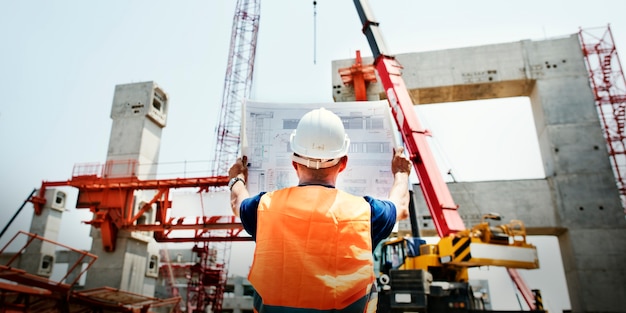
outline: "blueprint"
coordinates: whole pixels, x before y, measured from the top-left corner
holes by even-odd
[[[251,195],[264,191],[269,191],[297,185],[298,181],[295,171],[292,166],[289,138],[302,116],[308,111],[322,107],[334,112],[342,119],[347,133],[351,140],[348,155],[347,168],[339,176],[336,187],[352,194],[362,196],[366,195],[386,199],[393,180],[390,168],[394,145],[398,146],[400,141],[386,101],[349,102],[304,104],[298,103],[268,103],[247,101],[244,112],[243,123],[242,153],[248,157],[249,171],[247,186]]]

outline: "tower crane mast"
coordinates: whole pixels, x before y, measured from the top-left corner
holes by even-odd
[[[213,175],[223,175],[227,173],[230,165],[234,163],[238,155],[241,141],[242,114],[244,105],[251,92],[255,56],[260,17],[260,0],[238,0],[236,6],[232,25],[230,45],[218,124],[216,130],[217,137],[215,150]],[[189,309],[195,312],[203,312],[206,306],[210,305],[213,312],[221,312],[224,290],[228,277],[228,268],[230,260],[231,241],[215,241],[210,248],[194,246],[194,251],[205,251],[202,255],[206,260],[206,251],[214,251],[221,255],[222,264],[214,264],[210,262],[199,262],[201,268],[191,269],[199,276],[197,280],[189,282],[187,301]],[[216,284],[209,283],[205,287],[205,282],[216,282]]]
[[[239,152],[241,137],[241,127],[242,111],[244,103],[251,93],[254,64],[260,17],[260,0],[238,0],[232,25],[230,46],[223,91],[220,119],[216,129],[217,136],[214,169],[213,175],[225,174],[235,161]]]

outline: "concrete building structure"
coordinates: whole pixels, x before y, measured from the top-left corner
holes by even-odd
[[[573,312],[624,312],[623,301],[626,289],[626,222],[595,103],[577,33],[563,38],[537,41],[524,41],[437,51],[403,54],[394,56],[403,67],[403,77],[415,105],[436,103],[524,96],[530,99],[545,175],[544,179],[508,181],[449,183],[449,188],[467,226],[476,224],[482,214],[495,211],[510,219],[523,220],[530,235],[550,235],[558,237]],[[353,101],[355,96],[350,86],[343,86],[337,69],[349,67],[354,63],[353,59],[333,61],[333,96],[336,101]],[[419,186],[414,187],[417,200],[420,229],[427,235],[434,235],[434,229]],[[368,100],[377,100],[387,98],[379,82],[368,85]],[[363,64],[371,64],[373,60],[364,57]]]
[[[467,226],[476,224],[482,214],[495,211],[507,217],[522,220],[530,235],[550,235],[558,237],[573,312],[623,312],[622,300],[626,292],[626,222],[609,159],[577,35],[549,40],[516,42],[438,51],[404,54],[395,56],[404,67],[403,76],[416,105],[446,102],[524,96],[530,98],[545,174],[545,179],[452,183],[448,185]],[[113,119],[105,172],[109,177],[135,176],[142,179],[156,178],[161,132],[166,123],[168,106],[166,94],[153,81],[116,86],[111,115]],[[159,248],[150,233],[126,232],[118,233],[115,251],[106,252],[97,229],[92,229],[93,245],[90,251],[100,257],[87,274],[85,289],[107,286],[145,295],[168,296],[163,275],[159,276]],[[51,239],[56,239],[62,211],[65,207],[64,193],[48,189],[45,214],[34,218],[30,231]],[[230,277],[224,298],[223,308],[225,312],[251,312],[250,284],[243,277]],[[34,263],[21,265],[42,276],[50,275],[54,261],[61,261],[58,253],[43,246],[32,251]],[[352,90],[342,84],[337,69],[352,66],[354,59],[333,61],[333,95],[336,101],[354,101]],[[424,235],[434,235],[434,228],[418,185],[415,185],[420,227]],[[368,98],[375,101],[386,97],[379,83],[368,86]],[[190,250],[182,250],[168,256],[174,262],[191,262]],[[136,193],[133,200],[136,210],[153,195],[144,191]],[[152,221],[150,210],[137,223]],[[364,64],[373,62],[366,58]]]
[[[33,214],[29,233],[38,235],[52,241],[56,241],[60,231],[62,215],[66,208],[66,200],[67,196],[65,192],[58,189],[50,189],[46,191],[44,196],[46,201],[40,214]],[[52,274],[56,260],[56,246],[44,241],[34,241],[23,253],[20,257],[19,262],[19,268],[35,275],[49,278]]]
[[[116,85],[111,111],[112,125],[105,168],[103,176],[108,178],[121,177],[136,177],[143,180],[156,178],[162,130],[166,125],[168,106],[168,96],[154,81]],[[93,238],[91,252],[100,257],[88,273],[85,284],[86,289],[107,286],[147,296],[154,295],[158,275],[159,247],[151,233],[118,231],[114,249],[103,244],[101,231],[93,227],[90,234]],[[138,190],[133,195],[132,202],[135,214],[153,197],[156,191],[150,190]],[[156,207],[144,214],[136,223],[154,223]],[[81,202],[80,192],[77,201]]]

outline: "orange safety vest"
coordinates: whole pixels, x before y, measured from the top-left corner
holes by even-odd
[[[359,302],[363,307],[357,311],[364,312],[374,280],[371,234],[371,207],[364,199],[333,188],[321,186],[298,186],[279,190],[265,194],[261,197],[257,212],[256,246],[253,261],[248,278],[261,298],[264,306],[279,308],[278,312],[290,308],[305,308],[319,310],[328,310],[352,308]]]

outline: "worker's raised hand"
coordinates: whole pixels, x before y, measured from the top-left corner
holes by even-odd
[[[240,176],[238,177],[244,176],[242,177],[247,183],[248,171],[247,163],[248,165],[247,156],[243,156],[239,158],[238,158],[234,164],[230,167],[229,172],[229,179],[236,177]]]
[[[412,166],[412,162],[404,155],[404,147],[398,147],[393,149],[394,154],[391,165],[391,169],[393,174],[400,173],[405,173],[410,174]]]

